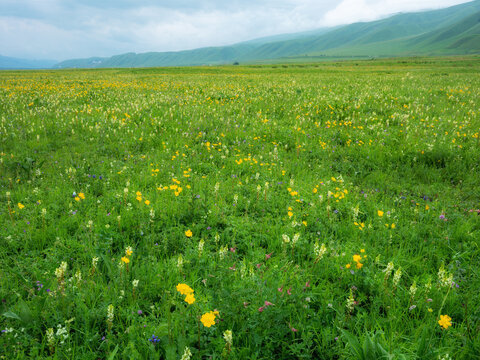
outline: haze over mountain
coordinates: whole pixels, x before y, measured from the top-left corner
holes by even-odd
[[[0,69],[47,69],[53,67],[59,61],[53,60],[35,60],[23,59],[8,57],[0,55]]]
[[[227,46],[209,47],[183,51],[136,53],[127,53],[110,57],[97,57],[67,60],[54,65],[53,68],[91,68],[124,67],[181,66],[214,65],[241,63],[296,61],[313,61],[327,59],[410,56],[450,55],[480,54],[480,0],[475,1],[437,10],[400,14],[376,21],[355,23],[348,25],[325,28],[304,32],[264,37]],[[0,57],[0,68],[42,68],[52,66],[51,62],[29,64],[18,59]],[[16,66],[13,60],[17,60]]]

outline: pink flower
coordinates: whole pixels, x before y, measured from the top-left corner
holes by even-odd
[[[258,310],[259,312],[263,312],[265,308],[264,307],[260,307]]]
[[[230,250],[231,252],[235,253],[236,249],[236,247],[231,247]]]
[[[260,268],[262,264],[260,263],[255,266],[259,269]]]
[[[290,295],[291,295],[291,289],[290,287],[287,291],[287,294]]]
[[[270,259],[273,253],[273,252],[269,254],[264,255],[266,256],[266,260]]]
[[[265,301],[264,304],[265,307],[269,306],[274,305],[274,304],[268,301]]]
[[[281,292],[283,291],[283,286],[277,289],[280,293]]]
[[[229,269],[235,271],[236,269],[236,264],[235,264],[231,267],[229,267]]]

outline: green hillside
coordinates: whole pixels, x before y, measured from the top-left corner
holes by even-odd
[[[289,34],[257,39],[229,46],[201,48],[193,50],[173,52],[153,52],[140,54],[130,53],[104,58],[97,58],[68,60],[55,65],[56,68],[144,67],[163,66],[183,66],[231,64],[235,62],[248,63],[270,60],[289,59],[303,57],[363,57],[455,54],[459,55],[480,53],[480,0],[438,10],[394,15],[388,18],[371,22],[357,23],[339,27],[295,34]]]

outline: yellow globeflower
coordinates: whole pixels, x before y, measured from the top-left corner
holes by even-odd
[[[192,304],[195,302],[194,294],[192,292],[191,294],[187,294],[185,298],[185,301],[189,304],[191,305]]]
[[[447,315],[440,315],[440,320],[438,322],[439,325],[445,329],[446,329],[451,326],[452,326],[451,319],[452,318]]]
[[[217,314],[218,316],[218,311],[211,311],[202,315],[202,316],[200,320],[205,327],[210,327],[213,325],[215,325],[215,319]]]
[[[183,295],[188,295],[193,294],[194,290],[186,284],[182,283],[181,283],[176,286],[176,290],[182,294]]]

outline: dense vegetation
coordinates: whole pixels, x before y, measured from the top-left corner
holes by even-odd
[[[478,58],[442,58],[245,67],[0,72],[0,358],[112,359],[121,358],[191,358],[270,359],[319,358],[324,359],[477,359],[480,348],[480,309],[479,305],[480,173],[480,63]]]

